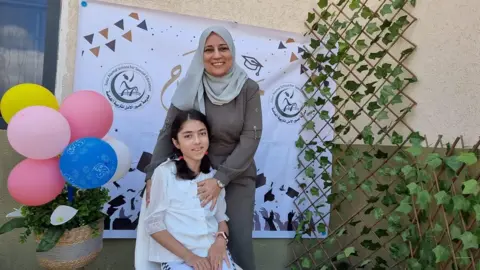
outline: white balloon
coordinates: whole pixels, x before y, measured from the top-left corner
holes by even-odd
[[[109,181],[109,183],[116,181],[117,181],[126,175],[129,171],[132,161],[131,155],[128,147],[122,142],[114,138],[109,136],[106,136],[102,139],[105,141],[113,148],[117,156],[117,161],[118,163],[116,171],[114,175]]]
[[[50,218],[50,221],[52,225],[56,226],[61,225],[69,221],[70,220],[77,214],[78,210],[72,207],[64,205],[59,205],[53,212]]]

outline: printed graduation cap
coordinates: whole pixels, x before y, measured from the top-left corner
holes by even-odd
[[[258,188],[264,186],[266,183],[266,178],[263,173],[259,174],[258,174],[256,178],[256,188]]]
[[[258,77],[263,66],[256,58],[244,55],[241,56],[245,59],[244,66],[248,69],[254,71],[258,71],[255,73]]]
[[[138,163],[136,168],[140,171],[145,173],[145,168],[150,162],[152,158],[152,154],[147,152],[143,152]]]
[[[286,193],[290,198],[293,198],[298,196],[299,194],[299,192],[295,190],[290,187],[289,187]]]

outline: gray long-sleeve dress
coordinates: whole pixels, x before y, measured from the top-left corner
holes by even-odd
[[[235,262],[245,270],[255,270],[252,237],[256,171],[254,156],[260,140],[262,131],[262,113],[259,88],[258,84],[249,78],[238,96],[230,102],[221,106],[215,105],[205,98],[205,107],[207,119],[210,126],[211,136],[209,151],[209,156],[213,166],[217,171],[214,177],[222,182],[226,187],[227,214],[231,220],[228,222],[230,233],[229,249]],[[156,167],[173,154],[173,144],[170,138],[170,126],[179,110],[172,105],[169,110],[163,127],[159,135],[153,154],[152,160],[146,169],[147,175],[146,179],[150,179]]]

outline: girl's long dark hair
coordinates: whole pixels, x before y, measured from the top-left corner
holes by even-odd
[[[196,120],[202,122],[206,127],[207,133],[210,140],[210,129],[205,115],[195,110],[190,110],[188,111],[180,111],[176,116],[171,126],[171,139],[178,141],[178,135],[184,123],[189,120]],[[184,159],[180,159],[175,161],[176,167],[176,174],[177,178],[185,180],[190,180],[194,179],[197,175],[190,169]],[[209,173],[211,168],[211,164],[210,160],[206,154],[201,161],[200,170],[203,173]],[[181,151],[174,146],[174,153],[177,158],[183,155]]]

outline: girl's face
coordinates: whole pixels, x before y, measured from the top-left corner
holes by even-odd
[[[176,148],[180,150],[185,160],[197,161],[201,161],[205,154],[209,146],[209,142],[208,133],[206,126],[200,121],[196,120],[186,120],[181,127],[177,135],[177,139],[172,139],[173,143]]]
[[[231,68],[233,63],[233,58],[230,49],[224,39],[218,35],[213,32],[206,40],[204,51],[204,66],[206,71],[211,75],[217,77],[221,77],[227,74]]]

